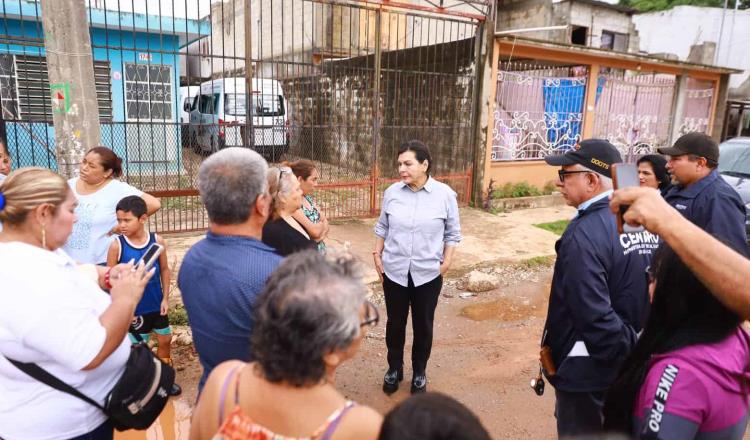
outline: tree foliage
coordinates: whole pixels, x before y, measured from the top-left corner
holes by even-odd
[[[720,8],[724,6],[724,0],[620,0],[620,4],[626,6],[631,7],[641,12],[646,12],[666,10],[676,6],[684,5],[699,6],[718,7]],[[736,1],[739,1],[738,9],[750,9],[750,0],[728,0],[728,8],[733,10]]]

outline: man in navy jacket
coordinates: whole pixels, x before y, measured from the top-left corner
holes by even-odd
[[[579,148],[562,155],[545,158],[547,164],[561,166],[557,186],[568,204],[578,208],[578,212],[556,244],[556,260],[542,345],[549,347],[557,373],[545,370],[545,375],[555,388],[557,428],[559,437],[593,434],[601,431],[604,394],[617,375],[618,369],[634,345],[645,321],[649,304],[645,271],[658,244],[658,237],[646,231],[618,235],[615,217],[610,210],[608,196],[612,193],[611,166],[622,161],[619,152],[607,140],[592,139],[581,142]]]
[[[716,170],[719,158],[719,147],[713,139],[704,133],[693,132],[681,136],[671,148],[659,148],[659,153],[669,155],[667,168],[672,178],[673,187],[665,196],[666,201],[685,216],[689,220],[710,234],[727,243],[736,250],[747,255],[746,212],[739,194],[723,180]]]

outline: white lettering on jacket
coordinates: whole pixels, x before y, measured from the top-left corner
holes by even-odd
[[[660,240],[658,236],[647,231],[640,231],[642,232],[624,233],[619,236],[619,240],[623,250],[623,254],[626,255],[636,250],[643,254],[650,254],[658,248]]]
[[[670,390],[673,385],[679,371],[678,367],[669,363],[665,368],[656,389],[653,405],[651,409],[647,426],[647,430],[654,433],[659,433],[660,427]]]

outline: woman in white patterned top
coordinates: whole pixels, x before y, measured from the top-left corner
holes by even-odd
[[[116,179],[122,175],[122,161],[110,148],[99,146],[88,151],[81,164],[79,177],[70,179],[68,183],[78,201],[76,212],[78,220],[68,241],[63,248],[77,263],[106,264],[108,248],[114,238],[116,223],[115,207],[122,198],[132,195],[140,196],[146,203],[148,216],[159,210],[161,205],[158,199],[128,184]]]

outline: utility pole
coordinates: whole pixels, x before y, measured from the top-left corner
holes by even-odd
[[[80,0],[41,0],[43,25],[53,116],[58,172],[66,178],[77,176],[80,163],[86,151],[100,143],[99,112],[94,78],[93,59],[85,2]]]
[[[718,40],[715,54],[714,55],[714,64],[718,64],[720,60],[720,52],[722,47],[722,43],[724,26],[726,15],[728,4],[728,0],[724,0],[720,25]]]
[[[253,78],[252,51],[252,29],[251,25],[252,21],[251,12],[252,0],[245,0],[244,21],[245,45],[245,72],[246,104],[245,141],[244,146],[254,149],[255,134],[253,125],[254,99],[252,76]],[[260,58],[260,51],[258,55]]]

